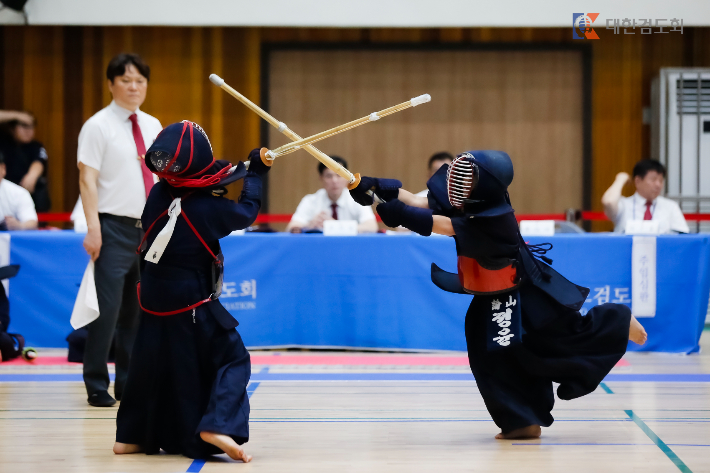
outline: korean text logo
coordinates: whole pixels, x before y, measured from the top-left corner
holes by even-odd
[[[223,305],[228,311],[247,310],[251,310],[256,309],[257,284],[255,279],[241,281],[237,286],[237,282],[223,282],[223,290],[220,298],[224,300]],[[236,300],[229,300],[234,298],[239,298]]]
[[[599,15],[599,13],[573,13],[573,39],[600,39],[592,27],[592,25]]]

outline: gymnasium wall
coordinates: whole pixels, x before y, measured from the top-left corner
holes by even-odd
[[[134,51],[143,55],[152,68],[148,99],[142,108],[160,119],[163,125],[189,117],[202,124],[208,132],[218,156],[241,158],[259,142],[261,124],[258,118],[207,81],[208,73],[217,72],[237,89],[258,103],[261,96],[261,46],[271,43],[346,43],[367,45],[411,43],[419,45],[497,43],[572,43],[570,28],[377,29],[283,28],[71,27],[4,26],[0,30],[0,78],[0,108],[32,110],[38,118],[37,138],[45,144],[49,155],[49,175],[54,211],[70,211],[78,194],[76,159],[76,141],[82,123],[110,101],[104,75],[107,62],[117,52]],[[710,28],[685,28],[684,34],[620,35],[598,28],[599,40],[582,40],[591,51],[592,78],[591,181],[592,209],[600,209],[599,197],[619,170],[629,171],[637,160],[648,156],[650,127],[642,122],[642,108],[650,105],[650,82],[661,67],[710,67]]]
[[[400,179],[406,189],[416,192],[424,189],[428,178],[427,159],[439,150],[457,154],[470,149],[503,149],[511,155],[515,169],[514,184],[509,191],[517,213],[544,213],[549,209],[582,208],[584,191],[583,98],[584,51],[573,49],[437,49],[403,48],[396,49],[344,49],[328,50],[276,49],[270,53],[265,74],[268,78],[268,105],[273,114],[304,137],[427,93],[431,94],[433,101],[317,143],[326,154],[345,157],[352,172]],[[291,213],[303,195],[314,192],[322,186],[316,171],[317,161],[301,150],[280,160],[269,175],[270,195],[269,208],[272,213]],[[268,145],[272,149],[286,143],[287,139],[274,130],[269,133]]]

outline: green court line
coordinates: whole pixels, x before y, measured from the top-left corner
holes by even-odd
[[[607,394],[614,394],[614,392],[603,382],[602,383],[601,381],[600,386]]]
[[[676,466],[682,473],[692,473],[688,466],[654,433],[632,410],[625,410],[625,412],[629,418],[635,422],[641,429],[661,450]]]

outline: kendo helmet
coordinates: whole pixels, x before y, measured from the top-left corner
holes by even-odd
[[[446,178],[446,184],[449,203],[453,207],[466,213],[479,216],[493,216],[505,214],[513,211],[508,197],[507,188],[512,182],[514,173],[511,159],[506,152],[487,150],[475,150],[460,154],[448,167]]]
[[[197,124],[191,121],[185,120],[172,124],[162,130],[146,153],[145,161],[148,169],[161,178],[165,179],[169,185],[176,187],[194,187],[211,188],[224,186],[242,178],[246,175],[246,166],[240,161],[236,166],[226,160],[215,160],[209,138],[203,129]]]

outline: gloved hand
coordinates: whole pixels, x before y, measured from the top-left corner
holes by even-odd
[[[261,148],[255,148],[250,152],[248,156],[250,164],[249,165],[248,171],[256,174],[260,176],[264,175],[271,169],[270,164],[267,164],[261,159],[260,154]]]
[[[351,195],[356,202],[363,206],[367,206],[372,205],[374,201],[372,196],[366,193],[371,190],[379,197],[386,202],[397,199],[402,184],[399,180],[391,179],[386,179],[363,176],[358,186],[350,191]]]
[[[382,220],[387,226],[392,227],[403,226],[411,230],[424,236],[431,236],[433,225],[433,211],[430,209],[425,209],[406,205],[397,198],[383,204],[378,205],[376,209]]]

